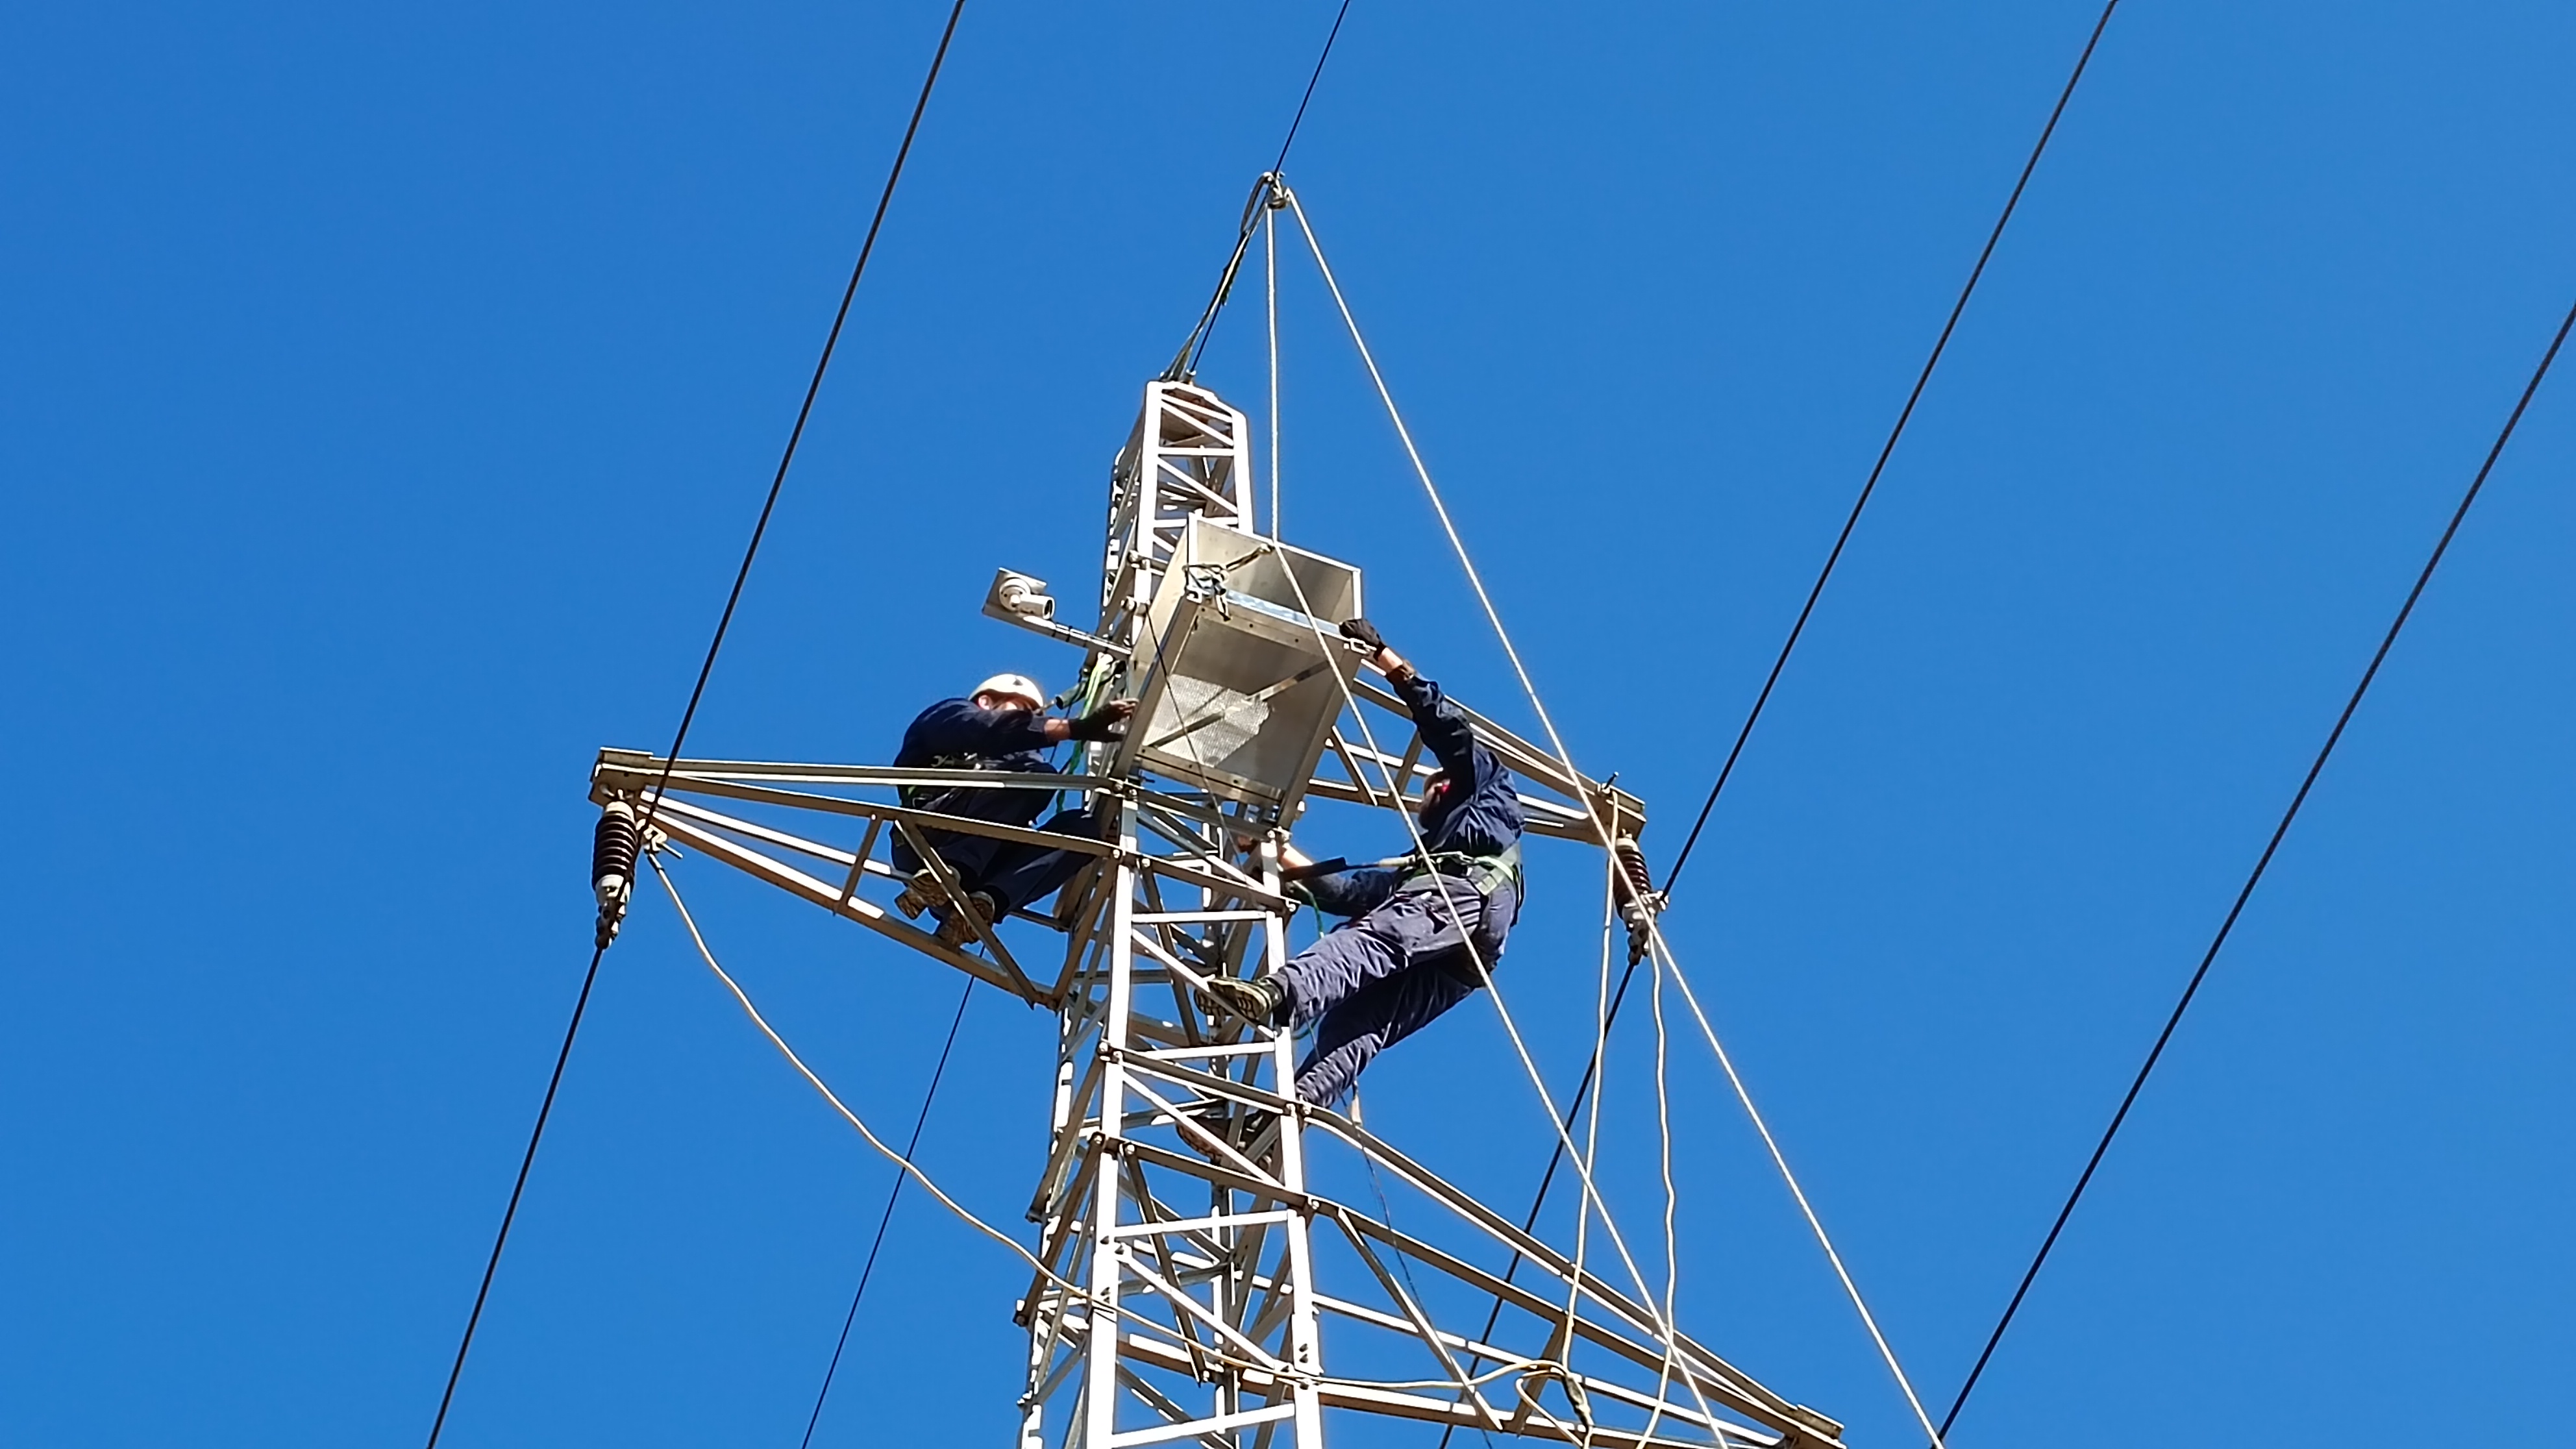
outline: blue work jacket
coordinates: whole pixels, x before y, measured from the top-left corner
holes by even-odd
[[[1423,842],[1435,855],[1498,856],[1518,845],[1525,825],[1514,776],[1491,751],[1476,741],[1471,721],[1430,678],[1414,673],[1392,683],[1413,717],[1426,748],[1450,776],[1451,786],[1441,805],[1421,820]],[[1317,877],[1304,884],[1319,911],[1355,918],[1381,905],[1410,881],[1428,882],[1414,866],[1361,867]],[[1497,928],[1495,949],[1510,917],[1518,913],[1518,885],[1507,886],[1511,901],[1486,903]]]
[[[953,698],[937,702],[919,714],[907,729],[893,762],[897,768],[971,768],[1030,774],[1058,774],[1044,754],[1052,745],[1045,735],[1042,714],[1018,709],[984,709],[969,698]],[[1047,798],[1044,790],[986,790],[925,786],[905,787],[898,792],[904,803],[912,807],[985,817],[998,807],[1008,814],[1014,797],[1024,805],[1028,797]]]

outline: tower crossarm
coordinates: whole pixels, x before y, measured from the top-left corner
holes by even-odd
[[[1648,817],[1644,800],[1612,784],[1569,771],[1556,756],[1462,704],[1479,740],[1524,783],[1520,798],[1530,834],[1608,846],[1594,820],[1615,839],[1641,835]],[[1419,810],[1422,785],[1439,766],[1427,759],[1409,714],[1398,697],[1361,678],[1351,683],[1353,701],[1371,711],[1372,720],[1363,734],[1337,724],[1307,793],[1323,798],[1375,806],[1387,805],[1386,784],[1390,779],[1404,792],[1403,809]]]
[[[1085,880],[1122,853],[1115,843],[883,802],[857,792],[905,787],[1100,790],[1113,794],[1149,794],[1099,777],[852,765],[682,759],[671,764],[645,751],[603,748],[592,773],[593,803],[623,800],[650,811],[655,836],[753,876],[1036,1005],[1057,1006],[1070,972],[1025,967],[994,934],[980,939],[981,954],[959,948],[906,921],[877,900],[906,881],[885,856],[895,839],[909,832],[917,846],[925,832],[975,836],[1087,855],[1095,867],[1064,893],[1067,901],[1086,902]],[[1187,828],[1213,832],[1222,817],[1199,800],[1153,798],[1151,810],[1195,848],[1164,853],[1128,850],[1129,867],[1253,919],[1291,912],[1295,905]],[[1074,928],[1074,953],[1086,943],[1078,920],[1019,911],[1047,925]]]

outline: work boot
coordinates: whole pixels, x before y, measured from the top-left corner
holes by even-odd
[[[943,899],[931,902],[929,908],[939,921],[937,939],[948,945],[961,948],[978,940],[977,922],[988,925],[1000,916],[1001,910],[997,899],[985,890],[965,892],[964,902],[973,919]]]
[[[1276,1027],[1287,1025],[1290,1004],[1286,987],[1273,977],[1264,975],[1250,978],[1219,976],[1211,978],[1199,992],[1203,1004],[1213,1012],[1221,1011],[1257,1025]]]
[[[943,896],[934,873],[926,866],[906,879],[906,883],[893,902],[895,909],[908,919],[917,919]]]

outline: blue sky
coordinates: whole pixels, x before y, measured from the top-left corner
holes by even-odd
[[[0,594],[16,825],[2,845],[0,1437],[26,1445],[409,1444],[426,1430],[587,946],[585,766],[602,743],[659,748],[675,720],[945,8],[16,6],[1,49]],[[2563,6],[2130,2],[2121,12],[1684,883],[1672,934],[1908,1366],[1946,1399],[2575,289]],[[2091,4],[1560,7],[1357,3],[1290,170],[1572,747],[1652,802],[1668,859],[2094,16]],[[1960,1444],[2342,1443],[2385,1428],[2547,1438],[2569,1349],[2571,845],[2576,414],[2564,377],[2544,390],[1965,1421]],[[1201,301],[1331,9],[973,3],[694,739],[705,754],[880,760],[918,705],[1004,667],[1061,680],[1069,661],[975,614],[996,564],[1088,587],[1107,460]],[[888,1175],[751,1034],[650,899],[611,956],[449,1431],[450,1445],[791,1443],[800,1429]],[[1685,1323],[1776,1388],[1849,1421],[1854,1445],[1909,1442],[1908,1417],[1702,1053],[1677,1047]],[[1532,723],[1308,274],[1284,296],[1287,532],[1368,568],[1373,613],[1428,670],[1511,723]],[[1015,1264],[917,1199],[905,1205],[818,1444],[999,1438],[1016,1388]],[[686,876],[716,946],[862,1112],[907,1123],[958,985],[869,937],[700,865]],[[1371,1123],[1506,1204],[1524,1201],[1549,1138],[1489,1011],[1471,1007],[1387,1059],[1370,1078]],[[975,1003],[922,1160],[967,1201],[1013,1219],[1041,1141],[1047,1022],[991,995]],[[1543,850],[1503,988],[1560,1081],[1578,1069],[1594,910],[1583,857]],[[1653,1124],[1638,1066],[1612,1086],[1612,1197],[1648,1218]],[[1255,311],[1238,308],[1202,376],[1250,408],[1264,389]]]

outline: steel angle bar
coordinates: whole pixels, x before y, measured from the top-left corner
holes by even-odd
[[[1638,1408],[1651,1409],[1660,1401],[1667,1417],[1744,1438],[1747,1443],[1768,1444],[1773,1438],[1754,1428],[1705,1417],[1694,1406],[1661,1400],[1596,1375],[1578,1373],[1571,1375],[1585,1390]],[[1418,1335],[1418,1329],[1410,1320],[1354,1301],[1318,1292],[1312,1298],[1318,1309],[1400,1335]],[[1504,1364],[1525,1361],[1527,1356],[1513,1350],[1439,1329],[1436,1336],[1445,1347]],[[1263,1276],[1255,1281],[1263,1288],[1273,1287],[1273,1280]],[[1560,1312],[1551,1305],[1551,1315]]]
[[[901,944],[1036,1005],[1054,1005],[1053,1000],[1012,979],[994,963],[957,951],[862,898],[843,899],[837,887],[668,814],[657,816],[656,828],[673,840],[897,941]]]
[[[1221,1058],[1266,1055],[1273,1049],[1272,1044],[1261,1042],[1228,1042],[1174,1049],[1127,1053],[1131,1060],[1141,1058],[1159,1061],[1175,1061],[1206,1058]]]
[[[1418,773],[1426,778],[1434,771],[1419,764],[1426,743],[1419,729],[1414,728],[1394,769],[1386,778],[1393,787],[1401,791],[1412,785]],[[1385,763],[1381,755],[1380,764]]]
[[[1574,1264],[1560,1253],[1340,1115],[1326,1110],[1309,1108],[1309,1119],[1398,1175],[1402,1179],[1563,1281],[1574,1285],[1651,1338],[1661,1338],[1653,1312],[1586,1270],[1577,1284]],[[1749,1378],[1682,1334],[1673,1333],[1672,1341],[1700,1355],[1705,1367],[1751,1382]],[[1372,1233],[1393,1232],[1370,1223]]]
[[[1571,797],[1590,782],[1568,777],[1564,763],[1548,752],[1455,699],[1451,702],[1471,721],[1478,739],[1515,771]],[[1411,710],[1393,693],[1364,679],[1354,682],[1354,694],[1401,720],[1411,721]]]
[[[1047,1221],[1062,1212],[1056,1190],[1074,1157],[1084,1147],[1084,1133],[1069,1130],[1061,1132],[1039,1176],[1039,1185],[1025,1216],[1031,1222]],[[1078,1102],[1089,1102],[1097,1090],[1106,1065],[1106,1058],[1095,1055],[1081,1079],[1073,1099]]]
[[[1213,1132],[1183,1112],[1181,1108],[1131,1077],[1125,1089],[1144,1098],[1162,1113],[1170,1117],[1174,1126],[1184,1137],[1204,1141],[1208,1146],[1255,1175],[1263,1173],[1261,1167],[1235,1148],[1225,1143]],[[1131,1152],[1144,1144],[1129,1142],[1128,1147]],[[1142,1071],[1131,1066],[1131,1070]]]
[[[1346,1228],[1374,1238],[1399,1252],[1487,1294],[1506,1297],[1511,1304],[1548,1323],[1562,1323],[1563,1307],[1343,1204],[1327,1202],[1319,1210],[1336,1215]],[[1773,1393],[1686,1336],[1676,1332],[1669,1335],[1678,1368],[1735,1409],[1767,1422],[1778,1418],[1783,1426],[1804,1423],[1793,1415],[1806,1411]],[[1646,1368],[1660,1370],[1666,1357],[1655,1345],[1668,1341],[1654,1326],[1652,1316],[1613,1292],[1592,1273],[1583,1272],[1580,1290],[1627,1321],[1625,1332],[1579,1314],[1575,1319],[1576,1330],[1588,1340]],[[1572,1263],[1532,1258],[1564,1281],[1573,1282]]]
[[[1502,1423],[1453,1356],[1443,1336],[1414,1297],[1388,1268],[1366,1239],[1352,1230],[1341,1214],[1333,1214],[1332,1220],[1392,1301],[1400,1307],[1413,1335],[1424,1345],[1470,1403],[1483,1412],[1486,1428],[1500,1430]]]
[[[1163,1207],[1144,1180],[1141,1168],[1131,1160],[1121,1161],[1121,1191],[1142,1217],[1150,1221]],[[1207,1348],[1192,1330],[1191,1320],[1182,1314],[1179,1304],[1171,1304],[1175,1331],[1191,1352],[1194,1378],[1204,1380],[1210,1377],[1210,1365],[1203,1355]],[[1159,1237],[1149,1237],[1143,1242],[1147,1251],[1153,1254],[1161,1268],[1161,1278],[1174,1280],[1172,1290],[1187,1298],[1187,1289],[1174,1274],[1170,1246]],[[1133,1259],[1135,1250],[1129,1243],[1103,1234],[1104,1244],[1124,1262]],[[1190,1307],[1197,1308],[1196,1299],[1189,1298]]]
[[[1563,1307],[1501,1279],[1419,1239],[1388,1228],[1370,1216],[1338,1203],[1327,1203],[1321,1211],[1339,1218],[1346,1228],[1375,1238],[1404,1256],[1487,1293],[1509,1298],[1510,1304],[1553,1326],[1564,1321]],[[1573,1321],[1577,1333],[1588,1341],[1646,1369],[1660,1370],[1665,1356],[1647,1343],[1633,1340],[1619,1331],[1578,1314]],[[1742,1397],[1726,1385],[1717,1385],[1721,1397]],[[1506,1354],[1509,1359],[1524,1355]]]
[[[1527,833],[1548,838],[1565,839],[1598,846],[1600,837],[1581,810],[1554,801],[1523,794],[1517,796],[1525,814]],[[1373,786],[1355,787],[1331,779],[1315,778],[1305,788],[1310,796],[1346,803],[1384,807],[1387,801],[1383,791]],[[1402,809],[1417,813],[1422,802],[1418,793],[1402,797]]]
[[[1271,895],[1256,876],[1236,865],[1220,850],[1186,822],[1154,810],[1141,798],[1138,811],[1140,825],[1181,852],[1173,855],[1141,854],[1139,860],[1167,861],[1217,875],[1230,881],[1229,890],[1243,888],[1258,898]],[[1245,823],[1239,822],[1220,834],[1230,834],[1247,828]]]
[[[1319,1381],[1316,1389],[1324,1407],[1362,1411],[1473,1430],[1482,1426],[1474,1411],[1461,1403],[1349,1380],[1329,1378]],[[1521,1437],[1587,1444],[1593,1449],[1711,1449],[1706,1443],[1644,1434],[1640,1431],[1599,1425],[1578,1440],[1574,1429],[1535,1423]],[[1122,1357],[1185,1373],[1185,1356],[1145,1340],[1122,1340]],[[1793,1449],[1790,1439],[1760,1434],[1729,1435],[1728,1449]],[[1282,1377],[1248,1369],[1237,1371],[1247,1391],[1275,1393],[1285,1390]],[[1799,1442],[1822,1449],[1834,1442],[1809,1438]]]
[[[1162,965],[1161,975],[1172,991],[1178,1029],[1189,1039],[1189,1045],[1174,1050],[1193,1051],[1211,1035],[1191,1001],[1193,989],[1203,985],[1212,971],[1194,970],[1180,962],[1154,935],[1131,929],[1129,935],[1131,945]],[[1149,973],[1130,966],[1134,979],[1142,985]]]
[[[1199,830],[1182,818],[1157,809],[1155,799],[1149,794],[1139,793],[1138,824],[1175,848],[1202,862],[1223,862],[1223,856]]]
[[[1108,1230],[1107,1236],[1118,1239],[1176,1233],[1191,1234],[1237,1228],[1247,1228],[1260,1224],[1284,1221],[1294,1214],[1285,1209],[1274,1209],[1241,1214],[1218,1214],[1118,1226]]]
[[[1163,1278],[1138,1260],[1132,1249],[1122,1244],[1113,1249],[1121,1267],[1175,1307],[1181,1309],[1240,1351],[1250,1356],[1254,1364],[1275,1373],[1288,1370],[1288,1363],[1245,1335],[1200,1303],[1185,1290]]]
[[[1075,982],[1084,976],[1083,961],[1086,952],[1102,942],[1102,934],[1114,912],[1115,891],[1106,887],[1114,883],[1114,872],[1096,868],[1069,929],[1065,958],[1055,988],[1055,998],[1060,1001],[1071,1001]],[[1105,968],[1096,960],[1090,975],[1105,976]],[[1078,876],[1075,884],[1080,884],[1083,878]]]
[[[1083,1363],[1084,1357],[1077,1346],[1067,1339],[1049,1340],[1046,1351],[1049,1368],[1047,1373],[1028,1397],[1035,1403],[1050,1403],[1076,1368]],[[1059,1358],[1058,1349],[1064,1350]]]
[[[1352,749],[1344,742],[1337,725],[1327,734],[1327,746],[1348,773],[1350,783],[1361,793],[1359,802],[1374,808],[1383,806],[1389,802],[1360,769]],[[1310,792],[1331,783],[1319,776],[1309,786]]]
[[[1168,878],[1180,884],[1210,891],[1216,898],[1249,901],[1269,914],[1292,915],[1297,907],[1287,897],[1271,891],[1228,866],[1221,872],[1173,857],[1144,855],[1131,862],[1148,874]]]
[[[1131,1017],[1129,1027],[1132,1034],[1171,1047],[1179,1047],[1193,1044],[1192,1038],[1180,1028],[1152,1017],[1138,1014]]]
[[[1017,983],[1019,994],[1032,999],[1038,995],[1038,990],[1000,941],[993,925],[969,904],[957,873],[910,822],[897,820],[895,825],[934,880],[952,912],[966,921],[988,953]]]
[[[1288,1096],[1222,1075],[1181,1066],[1172,1060],[1173,1053],[1158,1051],[1146,1052],[1116,1050],[1118,1057],[1132,1071],[1239,1103],[1261,1106],[1280,1113],[1292,1112],[1296,1105]]]
[[[938,831],[979,836],[1103,857],[1117,854],[1116,846],[1101,840],[919,809],[742,783],[701,780],[674,775],[671,789],[757,803],[862,819],[876,819]],[[640,788],[640,799],[651,800],[655,794],[649,785]]]
[[[842,891],[841,900],[844,905],[855,895],[858,885],[872,860],[876,843],[885,823],[880,820],[871,820],[854,855],[849,874]],[[885,872],[890,876],[894,874],[889,864]]]
[[[1078,1282],[1079,1257],[1092,1239],[1083,1215],[1060,1205],[1034,1220],[1050,1224],[1050,1231],[1042,1236],[1037,1258],[1051,1265],[1066,1282]],[[1100,1153],[1085,1153],[1080,1166],[1057,1199],[1060,1204],[1080,1203],[1095,1181]],[[1035,1274],[1026,1301],[1034,1305],[1044,1294],[1060,1291],[1044,1273]],[[1065,1137],[1080,1139],[1094,1134],[1067,1132]]]
[[[1195,494],[1208,502],[1230,511],[1232,504],[1196,479],[1166,462],[1157,470],[1161,478],[1169,480],[1163,484],[1167,489]],[[1157,523],[1157,529],[1178,532],[1178,525]]]
[[[1236,1412],[1179,1424],[1171,1424],[1115,1434],[1109,1441],[1113,1449],[1121,1449],[1185,1438],[1198,1438],[1221,1449],[1226,1449],[1225,1441],[1215,1436],[1289,1417],[1295,1412],[1292,1404],[1281,1403],[1259,1409]]]
[[[665,818],[684,818],[702,826],[838,866],[849,866],[854,879],[865,871],[866,853],[853,853],[706,808],[684,800],[665,800],[656,812],[657,824]],[[889,866],[881,872],[889,876],[893,874]]]
[[[1089,792],[1121,783],[1105,777],[1079,774],[988,771],[948,768],[683,759],[672,765],[673,779],[738,783],[776,781],[853,786],[927,786],[986,789],[1032,788]],[[648,786],[660,777],[664,759],[643,751],[607,748],[601,750],[593,775],[594,786],[627,789]]]
[[[1248,1315],[1249,1330],[1257,1337],[1265,1338],[1285,1327],[1295,1306],[1297,1297],[1286,1273],[1282,1271],[1266,1275],[1255,1274],[1253,1285],[1262,1296],[1256,1311]],[[1320,1305],[1324,1300],[1320,1293],[1306,1295],[1310,1302]]]
[[[1648,814],[1641,798],[1568,770],[1558,757],[1461,703],[1457,705],[1473,724],[1478,739],[1522,777],[1578,803],[1592,799],[1614,833],[1641,833]],[[1410,713],[1399,698],[1362,678],[1352,681],[1354,694],[1403,720],[1410,721]]]
[[[1238,1191],[1258,1200],[1277,1203],[1293,1209],[1305,1210],[1322,1207],[1324,1201],[1302,1191],[1289,1189],[1279,1181],[1264,1174],[1240,1172],[1197,1155],[1172,1151],[1144,1141],[1131,1139],[1121,1143],[1122,1153],[1140,1158],[1150,1166],[1208,1182],[1214,1186]]]
[[[1116,1369],[1120,1383],[1142,1403],[1165,1419],[1165,1424],[1143,1430],[1113,1434],[1109,1442],[1114,1446],[1143,1442],[1131,1436],[1138,1433],[1164,1435],[1166,1439],[1193,1438],[1210,1449],[1232,1449],[1214,1419],[1196,1414],[1164,1394],[1122,1360]]]

